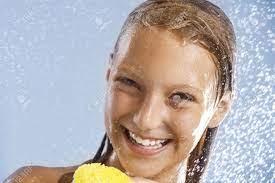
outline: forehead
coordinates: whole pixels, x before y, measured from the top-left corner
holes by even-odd
[[[119,47],[115,63],[115,67],[118,69],[128,69],[132,72],[136,72],[142,77],[153,82],[158,82],[164,84],[183,84],[191,86],[204,91],[214,79],[216,69],[208,51],[192,43],[185,43],[176,38],[174,34],[166,30],[162,30],[157,28],[152,27],[150,28],[140,28],[132,34],[127,34],[130,36],[125,36],[122,40]]]

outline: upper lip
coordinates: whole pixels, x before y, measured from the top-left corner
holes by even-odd
[[[129,129],[123,126],[123,128],[124,128],[132,132],[140,137],[144,139],[155,140],[171,140],[168,138],[161,138],[148,135],[139,133]]]

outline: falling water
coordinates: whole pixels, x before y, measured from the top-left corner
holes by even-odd
[[[14,170],[26,164],[36,164],[50,166],[72,165],[88,159],[96,149],[103,135],[103,111],[105,87],[104,79],[108,56],[123,22],[130,11],[143,0],[115,1],[106,1],[70,0],[64,1],[42,0],[25,0],[14,2],[5,0],[0,2],[0,131],[1,136],[0,167],[0,181]],[[237,37],[238,49],[236,65],[236,97],[231,113],[220,127],[215,143],[207,173],[204,178],[204,182],[222,182],[226,183],[237,182],[275,182],[275,159],[274,144],[275,122],[274,118],[275,104],[274,84],[275,80],[275,35],[274,30],[275,0],[212,0],[223,9],[233,22]]]
[[[275,182],[275,145],[274,141],[275,129],[275,95],[274,91],[275,77],[275,57],[274,53],[275,49],[274,19],[275,15],[275,1],[236,1],[229,2],[213,1],[224,9],[232,21],[236,30],[238,51],[236,65],[236,98],[231,113],[221,126],[219,130],[208,173],[205,177],[204,182]]]

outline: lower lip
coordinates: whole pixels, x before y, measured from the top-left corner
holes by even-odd
[[[159,148],[155,149],[149,149],[141,145],[135,144],[129,139],[128,138],[124,131],[123,130],[123,135],[126,142],[126,143],[131,150],[136,153],[144,156],[151,156],[156,155],[165,150],[167,147],[171,142],[169,142],[165,145]]]

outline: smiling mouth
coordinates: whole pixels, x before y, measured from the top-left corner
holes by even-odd
[[[149,138],[151,139],[145,139],[131,131],[126,128],[122,126],[121,126],[123,133],[129,148],[133,151],[139,154],[148,155],[152,155],[157,154],[165,149],[166,149],[167,145],[173,140],[171,139],[155,139]]]

